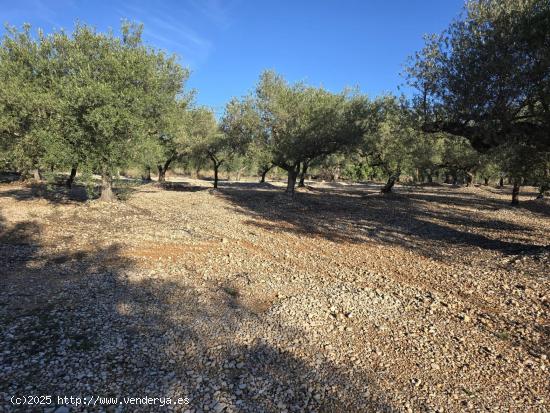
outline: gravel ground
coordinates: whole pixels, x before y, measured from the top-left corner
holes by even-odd
[[[127,201],[111,204],[72,200],[73,194],[14,184],[0,184],[0,411],[75,412],[85,411],[334,412],[549,412],[550,205],[545,201],[531,201],[534,191],[523,193],[521,208],[509,208],[509,188],[398,187],[396,194],[379,195],[377,185],[316,184],[299,191],[293,200],[283,195],[279,184],[223,183],[218,191],[210,190],[206,181],[180,180],[160,189],[154,185],[139,185],[126,194]],[[122,397],[188,398],[180,405],[124,404]],[[12,405],[11,396],[53,396],[51,405]],[[57,397],[79,397],[96,406],[77,405]]]

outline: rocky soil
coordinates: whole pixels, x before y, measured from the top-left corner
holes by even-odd
[[[524,192],[520,208],[509,207],[509,188],[397,187],[397,194],[379,195],[377,185],[314,184],[288,199],[276,184],[223,183],[219,191],[210,191],[208,182],[184,180],[161,189],[152,184],[136,186],[125,201],[111,204],[72,200],[70,194],[16,184],[0,184],[0,411],[77,412],[83,411],[296,412],[545,412],[550,410],[549,368],[550,344],[550,205]],[[189,398],[180,405],[123,404],[121,397]],[[13,405],[9,398],[44,395],[53,397],[50,405]],[[96,405],[74,405],[57,397],[95,398]]]

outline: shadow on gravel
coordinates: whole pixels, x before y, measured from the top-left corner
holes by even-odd
[[[186,192],[195,192],[210,189],[205,187],[194,185],[192,185],[186,182],[170,182],[168,181],[163,183],[162,182],[161,187],[165,190],[171,191]]]
[[[63,183],[29,182],[24,183],[12,182],[10,186],[3,187],[0,193],[0,198],[12,198],[19,201],[28,201],[38,199],[44,199],[53,204],[69,204],[77,202],[84,202],[93,199],[97,199],[100,194],[100,187],[98,182],[94,183],[93,190],[89,193],[85,185],[79,184],[73,184],[72,188],[67,188]],[[148,184],[140,180],[124,178],[115,180],[113,186],[113,190],[118,198],[123,201],[128,199],[134,193],[140,189],[140,186]]]
[[[89,199],[85,187],[81,185],[75,185],[70,189],[60,185],[49,185],[45,183],[34,183],[20,184],[14,183],[9,189],[0,191],[0,197],[7,198],[12,198],[21,201],[28,201],[36,199],[44,199],[54,204],[67,204],[77,202],[83,202]]]
[[[541,215],[544,219],[550,217],[550,201],[547,199],[537,199],[539,200],[534,200],[522,202],[519,207],[523,209],[527,210],[533,213]]]
[[[284,195],[280,189],[258,191],[247,186],[225,187],[221,193],[238,211],[250,215],[252,219],[247,223],[270,231],[291,232],[306,236],[318,235],[335,242],[362,243],[379,243],[395,245],[419,251],[434,258],[445,260],[451,258],[437,255],[437,248],[452,245],[496,251],[505,254],[532,254],[545,247],[522,242],[522,235],[527,229],[521,226],[490,218],[480,218],[460,208],[473,206],[479,210],[495,210],[509,207],[505,201],[488,199],[471,194],[453,193],[451,189],[439,189],[429,192],[420,192],[408,189],[400,193],[382,195],[378,193],[354,190],[349,188],[341,190],[311,188],[295,194],[294,199]],[[509,239],[491,238],[482,234],[482,230],[507,231]],[[443,205],[440,209],[429,207],[435,203]]]
[[[12,406],[8,400],[15,395],[52,395],[56,405],[59,397],[169,397],[173,400],[183,397],[190,398],[190,405],[176,407],[175,412],[193,408],[197,411],[253,412],[306,411],[331,412],[368,411],[394,412],[399,410],[387,404],[368,374],[350,368],[343,368],[320,356],[313,363],[288,351],[289,343],[303,338],[303,332],[281,325],[275,333],[278,340],[287,344],[286,349],[264,339],[261,329],[263,315],[242,301],[237,291],[215,283],[199,284],[184,276],[175,283],[156,278],[154,270],[136,280],[133,275],[149,271],[137,266],[118,245],[99,246],[90,250],[43,245],[38,224],[30,221],[8,226],[0,214],[0,325],[0,411],[29,411],[29,406]],[[257,322],[260,329],[253,337],[240,337],[240,325]],[[129,405],[117,411],[166,411],[158,405]],[[70,411],[83,411],[82,407]],[[116,411],[113,406],[106,411]]]
[[[10,183],[16,181],[20,179],[20,174],[13,172],[0,172],[0,183]]]

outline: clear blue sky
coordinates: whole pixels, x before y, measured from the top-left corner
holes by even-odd
[[[94,26],[99,30],[118,29],[122,18],[141,22],[145,25],[144,38],[147,43],[179,55],[181,63],[191,68],[192,73],[188,86],[198,90],[197,103],[212,106],[219,115],[228,100],[234,96],[242,96],[252,89],[261,71],[268,68],[276,70],[291,81],[303,80],[311,84],[336,91],[346,86],[359,86],[361,90],[372,96],[388,91],[397,93],[397,85],[404,83],[399,74],[407,57],[422,47],[422,34],[442,31],[461,11],[463,0],[323,0],[311,1],[270,0],[179,0],[163,1],[99,0],[93,1],[61,0],[0,0],[0,20],[18,26],[26,22],[47,32],[55,28],[71,29],[76,19]]]

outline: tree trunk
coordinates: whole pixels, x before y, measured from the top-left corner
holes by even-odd
[[[157,165],[159,174],[158,177],[158,182],[160,182],[164,183],[166,180],[166,173],[173,159],[171,158],[164,163],[164,165]]]
[[[218,172],[220,164],[214,161],[214,188],[217,189],[218,187]]]
[[[296,183],[296,181],[299,171],[299,164],[288,169],[287,187],[285,192],[288,194],[293,195]]]
[[[503,188],[504,184],[504,178],[502,177],[500,177],[499,182],[499,187],[502,188]]]
[[[382,187],[381,193],[388,193],[392,192],[392,189],[396,181],[399,177],[400,173],[395,173],[390,175],[387,182],[383,188]]]
[[[302,171],[301,169],[300,177],[298,185],[298,187],[305,187],[305,175],[306,175],[309,164],[309,162],[304,162],[302,166]]]
[[[513,180],[512,199],[511,205],[518,205],[519,203],[519,197],[520,185],[521,179],[517,179],[517,178]]]
[[[114,194],[112,190],[112,178],[111,174],[105,171],[102,173],[101,194],[99,200],[109,202],[113,201],[116,199]]]
[[[271,165],[265,166],[264,167],[260,169],[261,177],[260,183],[264,183],[266,178],[267,173],[275,166],[272,163]]]
[[[448,184],[452,183],[451,179],[451,175],[447,173],[446,172],[445,177],[444,183]]]
[[[164,183],[165,181],[165,171],[162,166],[163,165],[158,165],[158,182],[160,183]]]
[[[33,172],[33,177],[35,181],[41,181],[42,179],[42,177],[39,169],[34,169]]]
[[[72,188],[77,171],[77,166],[73,166],[71,169],[69,177],[66,181],[66,185],[68,188]]]
[[[267,174],[269,170],[270,169],[264,169],[263,171],[262,169],[260,183],[265,183],[265,179]]]
[[[472,173],[468,172],[466,172],[466,186],[468,187],[472,184],[474,176]]]
[[[19,179],[17,179],[21,182],[25,182],[29,177],[29,174],[27,170],[22,170],[20,171],[19,172]]]
[[[536,198],[537,199],[544,199],[544,193],[550,189],[550,183],[547,178],[548,178],[548,170],[546,170],[545,173],[545,182],[541,183],[539,187],[539,192]]]
[[[489,185],[489,179],[488,178],[484,178],[484,185],[487,186]]]
[[[433,177],[431,172],[430,172],[428,173],[427,174],[427,179],[428,183],[431,183],[429,184],[433,183]]]
[[[148,166],[147,165],[145,172],[142,176],[142,180],[145,182],[151,182],[151,168]]]

